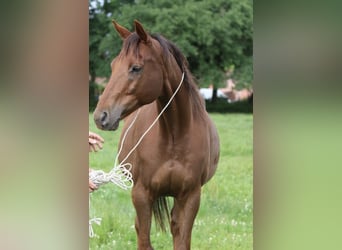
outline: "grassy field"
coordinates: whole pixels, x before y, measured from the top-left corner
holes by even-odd
[[[213,179],[202,188],[201,206],[193,227],[192,240],[192,250],[253,249],[253,131],[253,114],[210,114],[218,129],[221,142],[221,154],[218,169]],[[99,190],[90,195],[90,218],[97,217],[102,217],[101,226],[94,225],[95,237],[89,239],[89,250],[101,249],[105,250],[110,249],[125,250],[136,249],[136,237],[134,225],[135,212],[130,197],[130,191],[125,191],[111,184],[103,185]],[[90,130],[99,134],[105,138],[104,150],[88,155],[91,168],[109,171],[113,166],[120,132],[110,132],[100,131],[95,127],[91,113],[89,117]],[[153,222],[151,236],[153,248],[157,250],[173,250],[170,231],[163,233],[156,230]]]

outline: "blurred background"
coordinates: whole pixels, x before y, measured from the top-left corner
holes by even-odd
[[[115,19],[121,25],[133,31],[133,20],[137,19],[146,27],[151,34],[158,33],[175,43],[185,55],[189,63],[190,69],[197,81],[203,97],[207,100],[209,110],[226,110],[251,112],[252,102],[248,104],[226,104],[228,99],[230,103],[238,101],[238,91],[245,90],[247,97],[241,98],[246,101],[252,94],[253,64],[253,2],[249,0],[202,0],[170,1],[165,0],[151,1],[131,1],[89,0],[89,88],[90,110],[93,110],[99,95],[109,79],[111,71],[110,66],[111,61],[117,56],[121,48],[122,41],[113,27],[111,20]],[[215,101],[222,96],[225,102],[219,101]],[[233,82],[228,88],[228,78]],[[219,89],[227,90],[226,95]]]

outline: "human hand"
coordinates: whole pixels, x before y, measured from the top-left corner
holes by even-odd
[[[98,189],[98,188],[89,178],[89,193],[90,193]],[[89,167],[89,174],[92,170],[91,167],[90,169]]]
[[[97,189],[99,188],[90,180],[89,181],[89,193],[90,193],[96,190]]]
[[[101,144],[104,143],[104,139],[100,136],[97,134],[89,131],[89,136],[88,140],[89,144],[89,152],[96,152],[101,149],[102,149],[103,145]]]

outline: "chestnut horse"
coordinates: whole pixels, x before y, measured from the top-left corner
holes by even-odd
[[[114,21],[113,25],[123,40],[123,46],[118,56],[112,61],[111,66],[112,73],[109,82],[100,98],[94,113],[94,119],[97,127],[103,130],[117,130],[120,120],[125,119],[125,123],[121,136],[121,141],[132,120],[136,117],[135,123],[128,132],[123,144],[123,148],[119,156],[121,162],[153,122],[179,86],[179,90],[176,94],[168,107],[127,160],[133,166],[131,170],[134,182],[132,190],[132,199],[136,212],[135,226],[138,240],[138,249],[153,249],[150,240],[150,230],[153,211],[157,223],[164,231],[166,226],[165,219],[170,223],[174,249],[190,249],[192,227],[200,205],[201,186],[205,184],[214,174],[217,167],[219,156],[219,140],[216,128],[210,120],[188,67],[187,60],[175,45],[160,35],[149,35],[138,21],[134,21],[135,27],[135,32],[131,32]],[[166,196],[172,196],[174,200],[170,216]],[[135,116],[138,109],[139,115]]]

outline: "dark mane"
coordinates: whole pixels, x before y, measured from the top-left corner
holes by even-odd
[[[126,56],[131,48],[132,46],[133,51],[136,56],[138,56],[139,52],[139,45],[141,41],[139,37],[136,33],[133,33],[125,39],[123,45],[120,55],[122,53],[124,53]]]
[[[173,67],[170,64],[170,56],[173,56],[182,72],[184,72],[184,85],[187,89],[190,96],[190,98],[195,114],[201,117],[201,115],[205,109],[204,101],[202,99],[199,94],[198,89],[193,76],[188,68],[188,61],[180,50],[177,46],[159,34],[154,34],[156,35],[151,35],[152,38],[158,41],[162,48],[164,57],[166,58],[165,62],[168,67]],[[126,56],[131,49],[137,57],[139,54],[139,45],[141,41],[138,35],[135,32],[125,39],[121,53],[125,53]]]
[[[205,109],[204,102],[201,98],[199,94],[198,89],[193,76],[188,68],[188,61],[178,47],[170,41],[158,34],[150,35],[159,42],[163,50],[163,53],[166,58],[173,56],[182,72],[184,72],[184,85],[187,89],[190,96],[191,103],[193,104],[193,109],[196,113],[194,114],[200,116]],[[170,66],[172,65],[167,65]]]

